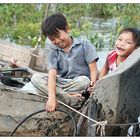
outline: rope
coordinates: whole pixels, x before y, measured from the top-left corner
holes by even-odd
[[[61,101],[57,99],[58,102],[68,108],[80,115],[86,118],[95,123],[94,125],[93,123],[93,126],[97,126],[97,125],[101,126],[102,129],[102,125],[104,128],[107,123],[107,121],[103,121],[99,122],[95,120],[80,112],[66,104]],[[41,94],[35,94],[41,97],[43,97],[47,99],[49,98]],[[105,133],[105,132],[104,131],[104,133]]]
[[[104,121],[100,122],[100,123],[97,128],[97,134],[99,130],[100,128],[100,136],[105,136],[105,126],[107,125],[107,121]]]
[[[78,114],[79,114],[92,121],[98,125],[100,123],[98,122],[95,120],[94,120],[91,118],[80,112],[66,104],[61,101],[57,99],[58,102],[66,107],[70,109]],[[48,97],[41,94],[35,94],[41,97],[43,97],[47,99],[48,99]],[[94,125],[95,125],[95,124],[94,123]]]
[[[107,123],[107,121],[103,121],[99,122],[95,120],[80,112],[66,104],[61,101],[57,99],[58,103],[61,103],[59,104],[63,105],[68,108],[80,115],[95,123],[94,125],[93,123],[93,126],[97,126],[97,125],[101,127],[101,134],[105,135],[105,131],[103,130],[105,130],[105,126]],[[35,94],[41,97],[43,97],[47,99],[48,99],[48,97],[41,94]],[[42,90],[32,83],[39,91],[45,94]],[[89,99],[90,101],[90,98]]]
[[[106,121],[97,121],[80,112],[66,104],[61,101],[57,99],[58,102],[68,108],[80,115],[95,123],[94,125],[93,123],[93,126],[97,126],[98,125],[97,129],[97,133],[100,129],[100,134],[101,136],[105,136],[105,126],[124,126],[135,125],[140,124],[140,122],[131,123],[123,124],[107,124],[109,123],[105,120]],[[44,95],[40,94],[35,94],[35,95],[48,99],[48,97]],[[37,89],[43,93],[43,91],[38,88],[38,87],[34,85]],[[90,97],[88,101],[87,99],[87,104],[90,99],[91,99]],[[32,94],[34,94],[33,92]]]
[[[140,122],[135,122],[133,123],[121,124],[107,124],[107,126],[127,126],[132,125],[136,125],[140,124]]]
[[[108,124],[108,121],[104,120],[106,121],[97,121],[80,112],[66,104],[57,99],[58,102],[68,108],[72,110],[78,114],[86,118],[95,123],[95,124],[92,125],[94,126],[98,126],[97,129],[97,133],[98,133],[100,129],[100,134],[101,136],[105,136],[105,127],[108,126],[126,126],[140,124],[140,122],[131,123],[123,124]],[[48,97],[41,94],[35,94],[41,97],[43,97],[47,99],[48,99]]]
[[[79,114],[92,121],[97,124],[100,123],[98,122],[95,120],[94,120],[91,118],[80,112],[66,104],[61,101],[57,99],[58,103],[59,103],[70,109],[78,114]],[[44,98],[48,99],[48,97],[41,94],[35,94],[37,95]],[[41,90],[39,90],[41,89],[37,87],[37,86],[32,83],[40,92],[46,94]],[[33,94],[33,93],[32,92],[32,94]]]

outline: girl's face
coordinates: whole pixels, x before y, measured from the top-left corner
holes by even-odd
[[[52,44],[53,44],[57,46],[62,49],[64,49],[70,47],[72,42],[71,41],[71,37],[69,35],[69,30],[66,31],[62,30],[58,30],[59,32],[59,34],[55,36],[51,37],[48,38],[51,40]]]
[[[136,45],[133,39],[133,36],[131,32],[124,32],[120,34],[117,40],[115,45],[116,49],[116,51],[117,55],[123,57],[127,57],[135,50],[136,46],[134,45]]]

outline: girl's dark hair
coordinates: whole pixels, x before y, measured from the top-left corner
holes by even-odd
[[[135,28],[125,28],[121,30],[119,34],[119,35],[125,32],[131,32],[133,37],[133,39],[136,45],[137,46],[135,47],[140,46],[140,30],[139,30]]]
[[[54,14],[50,16],[45,18],[42,23],[41,27],[42,33],[44,36],[49,36],[51,37],[59,34],[59,31],[57,30],[62,30],[66,31],[67,26],[67,24],[68,26],[67,21],[64,15],[60,13],[55,13],[57,14]]]

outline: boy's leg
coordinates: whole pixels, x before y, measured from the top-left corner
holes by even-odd
[[[68,78],[68,82],[66,82],[67,79],[65,79],[64,78],[63,82],[58,80],[59,79],[58,77],[57,82],[56,93],[57,99],[73,107],[77,108],[81,106],[83,101],[85,100],[82,98],[77,98],[70,96],[71,95],[67,93],[73,92],[72,91],[72,90],[70,90],[72,87],[75,87],[75,89],[73,91],[75,92],[81,91],[86,87],[89,82],[90,84],[90,80],[88,78],[82,77],[78,77],[76,78],[72,80],[73,79],[69,79]],[[48,93],[48,85],[47,87],[48,81],[48,75],[45,73],[37,73],[33,74],[33,75],[31,79],[33,85],[42,91],[41,93],[43,93],[45,95],[49,94]],[[63,89],[67,89],[65,88],[69,89],[69,90],[65,90]],[[82,83],[81,80],[84,80]],[[78,85],[78,87],[77,87],[74,86]],[[79,84],[77,83],[78,81],[79,83]],[[64,79],[65,81],[64,83]],[[84,85],[85,87],[83,87]]]
[[[69,79],[57,78],[56,88],[56,92],[59,93],[63,94],[66,93],[77,92],[85,90],[85,89],[90,83],[90,79],[88,77],[84,76],[80,76],[78,77],[77,77],[73,79]],[[48,80],[48,75],[45,73],[36,73],[32,76],[31,80],[34,85],[39,85],[39,86],[44,88],[46,92],[47,90],[48,92],[48,86],[47,88]]]
[[[62,88],[64,91],[69,93],[73,92],[77,92],[85,90],[85,89],[90,83],[90,79],[88,77],[84,76],[79,76],[77,77],[73,78],[75,79],[66,79],[58,78],[57,82],[57,86]]]

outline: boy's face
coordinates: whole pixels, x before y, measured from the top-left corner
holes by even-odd
[[[115,45],[116,49],[116,52],[118,56],[125,57],[129,56],[135,49],[136,48],[135,45],[136,45],[133,39],[132,33],[130,32],[124,32],[120,34],[117,40]]]
[[[49,37],[50,41],[51,39],[52,44],[56,45],[57,46],[62,49],[64,49],[71,46],[71,37],[69,35],[69,31],[59,30],[58,29],[59,33],[55,36]]]

